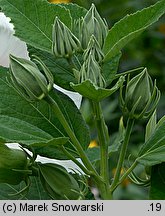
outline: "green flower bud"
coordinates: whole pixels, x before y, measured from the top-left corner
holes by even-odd
[[[89,41],[91,37],[91,35],[94,35],[96,39],[102,48],[104,43],[105,38],[108,32],[108,27],[104,19],[103,20],[97,11],[97,10],[94,4],[92,4],[91,7],[85,16],[82,21],[81,28],[81,39],[80,37],[81,44],[83,49],[86,49]]]
[[[56,17],[54,22],[52,34],[52,41],[53,39],[52,48],[53,54],[57,57],[67,57],[71,56],[74,52],[80,50],[81,47],[80,42],[76,37],[65,24],[61,22],[58,18],[59,17]]]
[[[32,102],[43,99],[44,97],[48,95],[49,91],[52,89],[53,85],[53,77],[52,75],[46,66],[40,61],[42,60],[35,59],[40,65],[43,71],[43,73],[41,73],[36,64],[31,61],[24,59],[15,57],[15,56],[10,55],[10,71],[11,79],[12,83],[21,96],[22,96],[27,100],[31,102]]]
[[[104,55],[99,44],[94,35],[92,35],[90,40],[88,44],[88,46],[84,53],[83,58],[84,56],[84,61],[86,61],[86,59],[90,56],[88,55],[93,55],[95,57],[96,61],[100,63],[104,58]]]
[[[121,90],[121,103],[123,111],[125,114],[132,118],[139,119],[144,118],[148,118],[154,111],[157,105],[160,98],[160,92],[156,86],[156,81],[153,86],[153,83],[146,69],[145,68],[142,72],[133,78],[127,83],[125,95],[125,99],[123,99]]]
[[[98,63],[95,59],[93,55],[92,56],[92,52],[91,54],[90,52],[88,57],[83,64],[80,70],[79,83],[81,83],[86,80],[88,79],[92,81],[95,85],[100,87],[104,87],[105,83],[105,81],[101,73],[101,69]]]
[[[40,178],[43,186],[49,195],[54,199],[67,199],[71,200],[78,199],[80,196],[80,191],[79,186],[77,182],[66,170],[66,169],[59,165],[55,164],[48,163],[44,164],[39,163],[38,166],[39,166],[40,174]]]
[[[23,171],[27,169],[27,166],[28,162],[26,154],[24,151],[16,149],[11,149],[4,144],[0,144],[0,183],[6,183],[15,185],[20,183],[23,179],[24,181],[26,176]]]

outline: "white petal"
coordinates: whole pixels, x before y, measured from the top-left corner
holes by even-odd
[[[55,88],[65,94],[73,100],[78,109],[80,108],[82,100],[82,97],[79,93],[66,90],[56,85],[54,85]]]
[[[14,36],[13,37],[14,32],[14,28],[12,24],[10,22],[10,18],[7,18],[1,11],[0,13],[0,65],[4,66],[5,67],[9,67],[9,54],[12,54],[18,57],[29,59],[27,49],[26,43],[22,41],[18,38]]]

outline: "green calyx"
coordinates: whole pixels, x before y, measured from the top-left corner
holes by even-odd
[[[122,109],[124,114],[128,115],[131,118],[139,119],[144,118],[149,118],[149,117],[154,111],[157,105],[160,98],[160,92],[156,86],[156,82],[153,84],[152,80],[147,71],[147,69],[144,69],[141,73],[136,76],[129,81],[128,82],[126,87],[125,96],[123,100],[122,88],[120,96]]]
[[[39,170],[40,176],[41,181],[44,188],[50,196],[51,197],[54,199],[67,199],[71,200],[78,199],[81,197],[80,190],[79,186],[77,182],[72,176],[72,175],[67,172],[66,169],[59,165],[55,164],[48,163],[44,164],[38,163]]]
[[[28,164],[28,161],[26,153],[24,151],[17,149],[11,149],[4,144],[0,144],[0,183],[6,183],[10,184],[15,185],[19,184],[20,182],[26,179],[26,172]]]
[[[40,65],[43,71],[43,73],[42,74],[36,64],[31,61],[24,59],[15,57],[15,56],[10,55],[10,73],[11,81],[14,87],[19,93],[23,97],[30,102],[32,102],[40,100],[47,96],[50,90],[52,89],[53,85],[53,77],[49,70],[48,69],[41,60],[36,57],[35,61]]]
[[[72,56],[75,51],[79,51],[81,48],[80,42],[76,37],[65,24],[60,21],[58,17],[56,17],[54,22],[52,34],[52,41],[53,39],[52,47],[52,51],[56,58],[57,57],[64,57],[68,58],[68,57]]]

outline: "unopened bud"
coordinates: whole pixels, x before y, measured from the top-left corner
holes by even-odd
[[[97,10],[94,4],[93,3],[91,7],[89,10],[86,14],[84,18],[83,19],[81,26],[81,40],[82,48],[85,49],[86,49],[91,36],[94,35],[96,39],[102,48],[102,47],[104,43],[105,38],[108,32],[108,27],[104,19],[102,19]]]
[[[26,170],[28,162],[26,154],[24,151],[17,149],[12,149],[8,147],[4,144],[0,144],[0,183],[6,183],[15,185],[20,183],[21,181],[25,179],[25,175],[23,172],[19,172]]]
[[[67,57],[71,56],[74,52],[80,50],[81,47],[80,42],[76,37],[65,24],[61,22],[58,18],[59,17],[56,17],[54,22],[52,34],[52,41],[53,39],[52,48],[53,54],[57,57]]]
[[[15,57],[15,56],[10,55],[10,71],[11,79],[12,83],[21,96],[22,96],[27,100],[31,102],[32,102],[43,99],[44,97],[48,95],[49,91],[52,89],[53,85],[53,77],[49,70],[48,69],[41,60],[36,59],[36,60],[40,65],[43,71],[43,73],[41,73],[36,64],[31,61],[24,59]]]
[[[80,196],[80,191],[79,186],[76,180],[67,172],[65,168],[59,165],[50,163],[42,164],[38,164],[38,165],[40,172],[40,177],[42,184],[44,188],[50,196],[54,199],[67,199],[71,200],[78,199]]]
[[[124,100],[122,97],[122,91],[121,94],[121,100],[122,104],[123,112],[131,117],[136,119],[147,118],[152,114],[156,107],[160,98],[160,92],[156,86],[156,81],[153,86],[153,83],[146,69],[144,69],[141,73],[136,76],[129,81],[126,87],[125,98]]]
[[[102,87],[104,87],[105,83],[105,81],[101,73],[101,69],[98,63],[95,59],[93,55],[91,54],[93,53],[89,53],[89,56],[85,61],[82,66],[80,70],[80,76],[79,83],[83,83],[82,82],[89,79],[91,81],[97,86]]]

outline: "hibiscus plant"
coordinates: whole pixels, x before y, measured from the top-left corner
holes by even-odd
[[[146,67],[137,68],[121,73],[117,73],[122,48],[160,18],[165,13],[165,0],[158,1],[156,4],[123,18],[110,28],[105,19],[100,16],[94,4],[87,10],[75,4],[53,4],[45,0],[0,0],[0,121],[0,183],[1,199],[98,199],[92,193],[92,187],[97,188],[100,199],[113,199],[113,194],[117,187],[127,178],[139,186],[150,186],[150,199],[162,199],[165,194],[162,190],[164,185],[157,187],[156,186],[164,174],[165,150],[165,116],[157,122],[156,110],[161,95],[156,83],[150,76]],[[121,116],[117,138],[111,143],[111,128],[107,128],[101,105],[102,101],[107,97],[111,102],[111,95],[118,91],[121,110]],[[136,156],[127,158],[127,149],[134,124],[137,123],[145,118],[146,128],[144,141]],[[93,113],[98,139],[98,147],[90,149],[88,148],[91,138],[89,129],[79,109],[82,97],[89,100]],[[136,174],[135,169],[140,165],[148,168],[149,172],[146,172],[146,178],[142,179]],[[117,159],[115,174],[112,176],[111,164],[115,154]],[[62,165],[63,161],[72,162],[76,167]],[[158,168],[160,177],[154,178]],[[37,159],[42,156],[46,161]],[[10,143],[17,147],[10,147]]]

